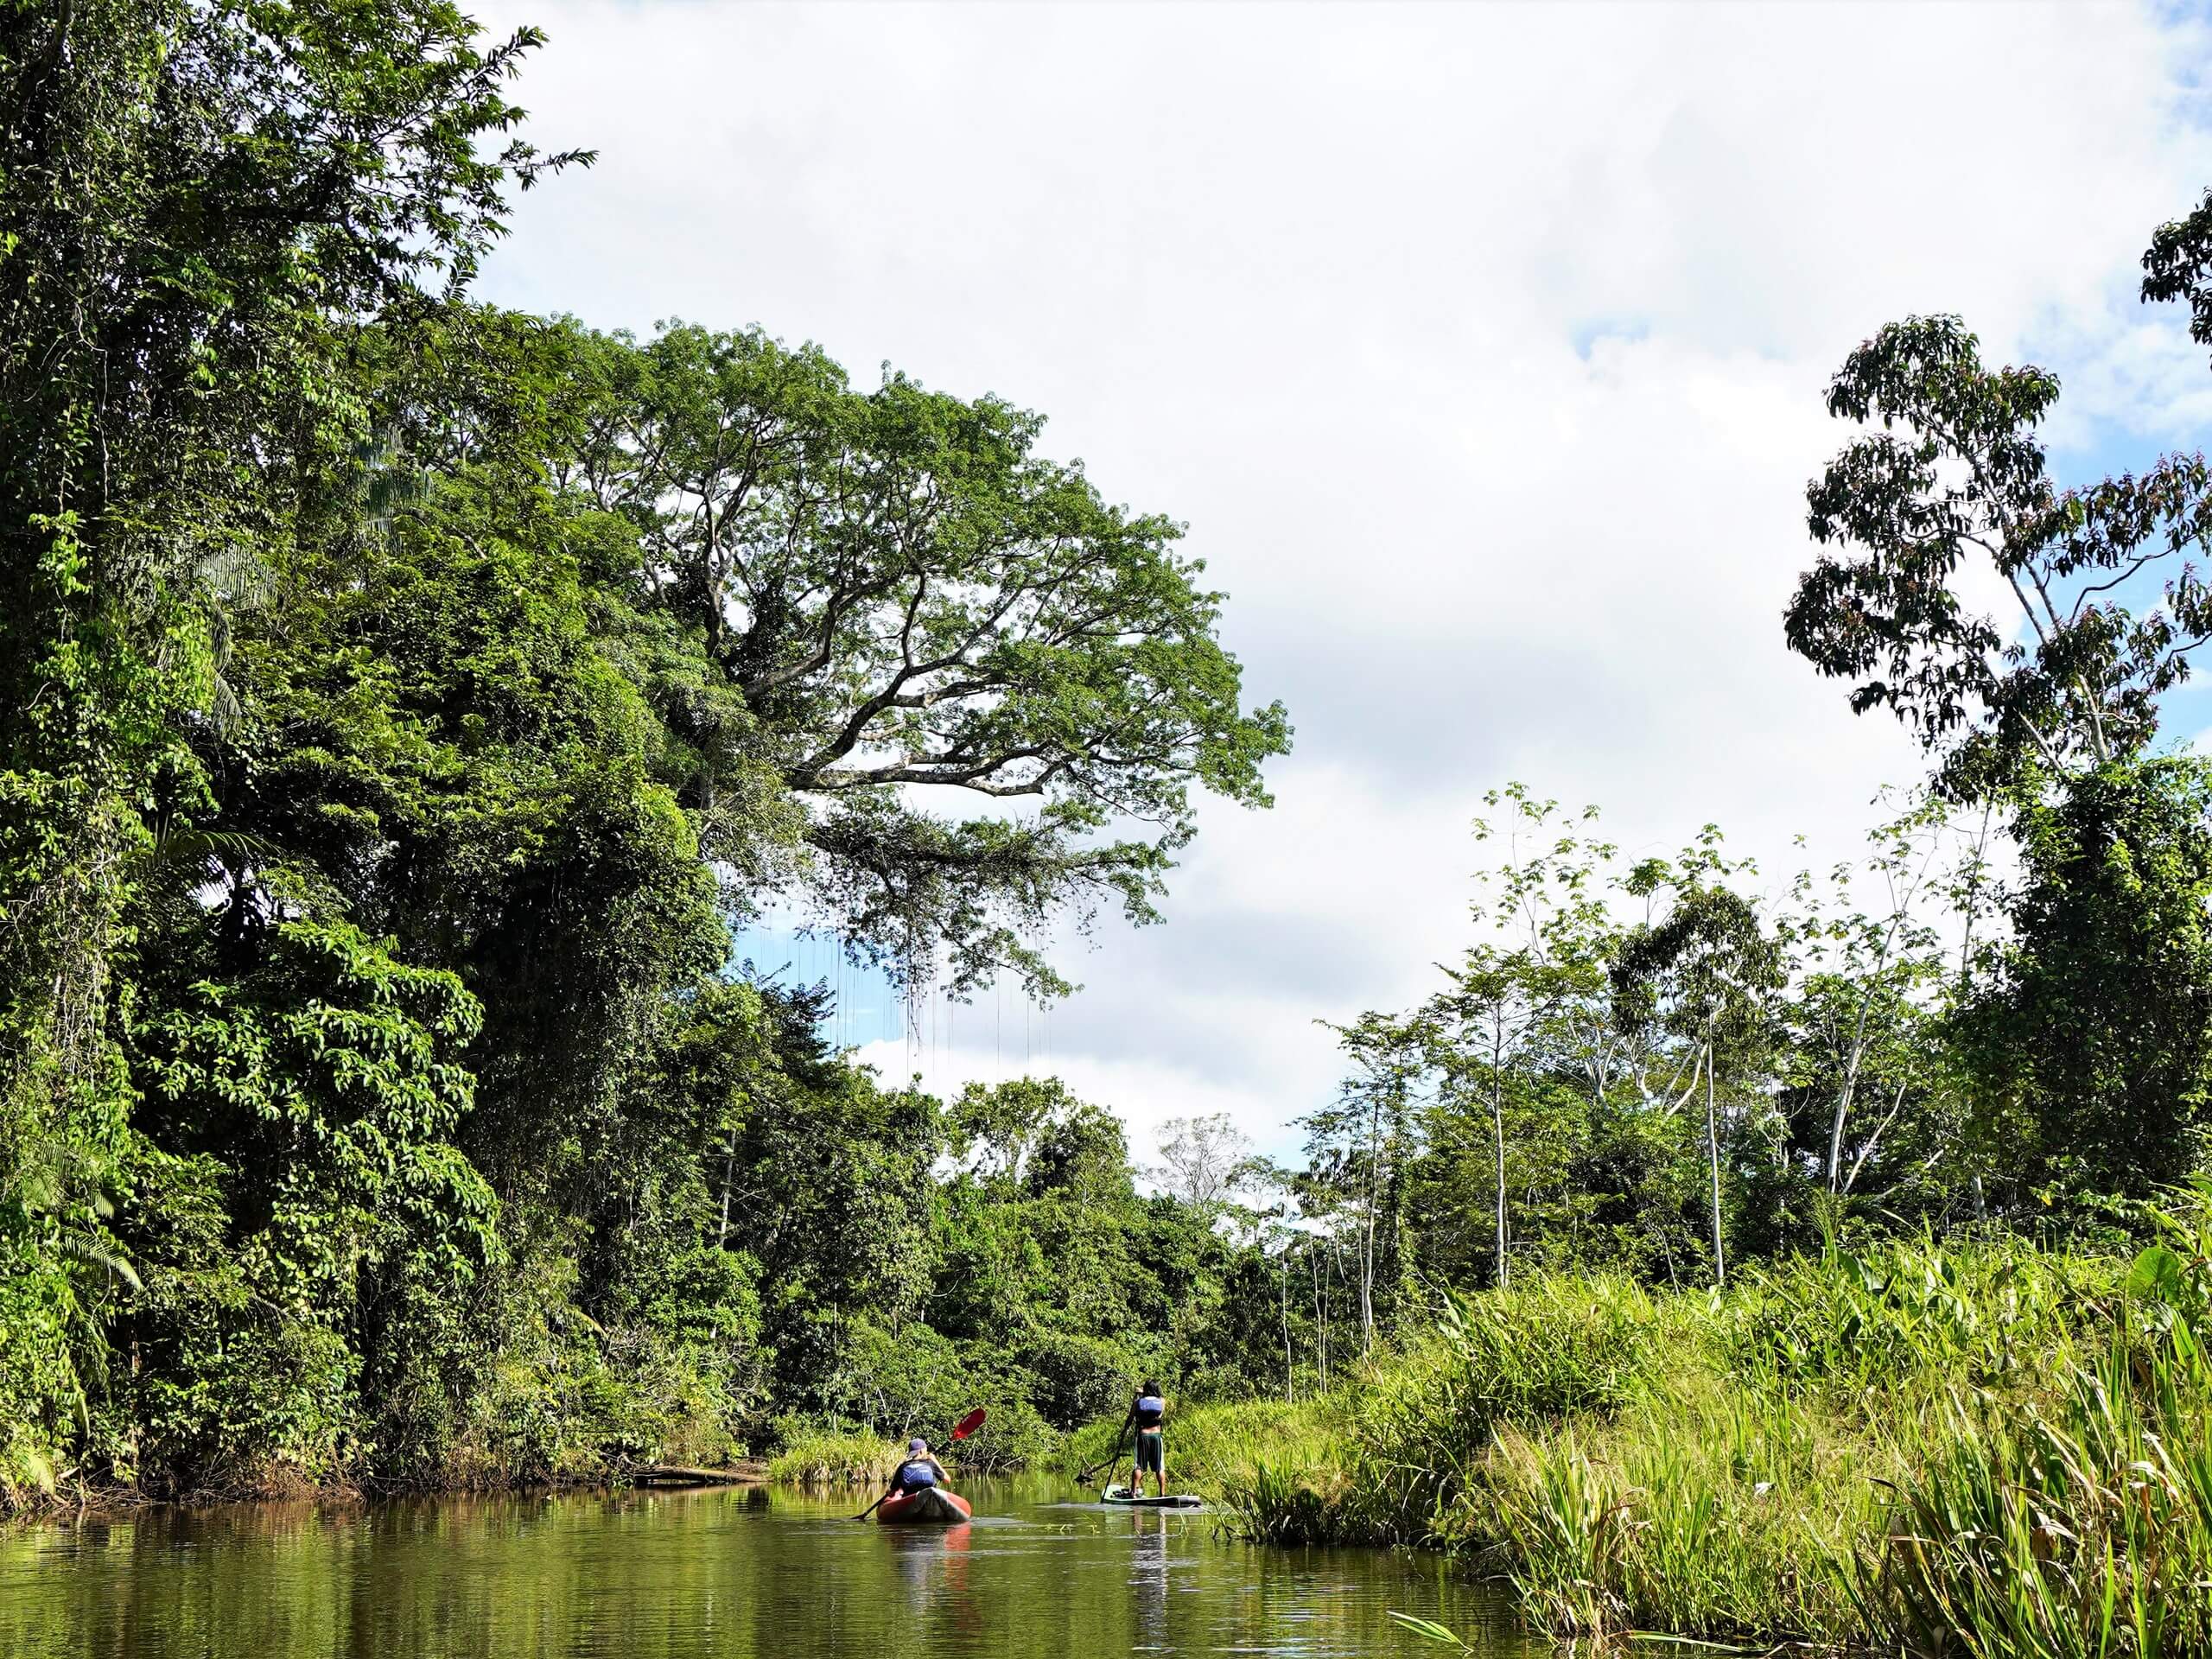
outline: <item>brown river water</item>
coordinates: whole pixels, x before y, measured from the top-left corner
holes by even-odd
[[[1128,1654],[1446,1656],[1455,1651],[1405,1631],[1387,1617],[1393,1610],[1444,1623],[1488,1656],[1527,1659],[1496,1595],[1423,1558],[1381,1552],[1271,1549],[1225,1541],[1207,1513],[1107,1510],[1061,1485],[1006,1483],[969,1484],[977,1518],[956,1529],[882,1527],[845,1518],[861,1503],[761,1489],[430,1498],[362,1505],[260,1504],[150,1511],[69,1526],[0,1531],[0,1655],[9,1659],[842,1659],[914,1654],[1099,1659]]]

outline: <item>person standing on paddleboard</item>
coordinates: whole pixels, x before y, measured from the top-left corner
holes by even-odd
[[[1135,1475],[1131,1490],[1131,1496],[1141,1496],[1143,1477],[1148,1471],[1155,1476],[1159,1497],[1166,1498],[1164,1431],[1166,1404],[1156,1382],[1148,1380],[1144,1382],[1124,1421],[1123,1428],[1135,1427]]]

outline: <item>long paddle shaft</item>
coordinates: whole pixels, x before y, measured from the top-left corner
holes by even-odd
[[[1103,1490],[1110,1491],[1112,1484],[1111,1469],[1118,1466],[1121,1448],[1118,1435],[1110,1458],[1101,1464],[1094,1465],[1082,1472],[1077,1478],[1078,1486],[1087,1484],[1090,1477],[1103,1466],[1109,1469],[1107,1483]],[[1134,1461],[1134,1439],[1132,1444],[1132,1453]]]
[[[1091,1478],[1102,1469],[1108,1469],[1111,1465],[1117,1465],[1121,1452],[1118,1436],[1109,1458],[1088,1466],[1080,1471],[1077,1478],[1077,1486],[1088,1484]]]
[[[1113,1468],[1106,1471],[1106,1484],[1098,1491],[1100,1498],[1113,1490],[1113,1470],[1122,1466],[1122,1438],[1116,1434],[1113,1445]],[[1131,1433],[1128,1440],[1128,1478],[1133,1481],[1137,1476],[1137,1436]]]
[[[987,1414],[985,1408],[978,1408],[972,1411],[954,1427],[950,1439],[955,1442],[963,1440],[976,1432],[985,1421]],[[885,1502],[892,1493],[887,1490],[864,1510],[852,1518],[856,1521],[864,1520]]]

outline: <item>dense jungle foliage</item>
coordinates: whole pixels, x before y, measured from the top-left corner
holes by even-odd
[[[1136,1195],[1116,1124],[1043,1084],[944,1105],[850,1066],[822,1037],[829,991],[760,977],[732,959],[734,930],[777,903],[895,981],[960,994],[1009,973],[1041,995],[1063,988],[1031,940],[1109,906],[1149,920],[1200,790],[1262,805],[1261,763],[1287,746],[1280,708],[1249,709],[1175,524],[1120,509],[1039,449],[1034,416],[890,378],[861,390],[814,348],[677,324],[644,342],[475,305],[467,287],[511,190],[590,158],[531,150],[505,89],[536,36],[490,43],[439,0],[280,5],[96,0],[9,8],[0,26],[0,1489],[17,1496],[72,1476],[173,1491],[510,1478],[760,1443],[780,1412],[918,1420],[980,1391],[1006,1456],[1212,1328],[1229,1249],[1201,1214]]]
[[[529,148],[507,90],[537,36],[489,42],[443,0],[73,0],[0,10],[0,1498],[84,1482],[174,1491],[508,1481],[874,1439],[991,1408],[970,1466],[1033,1460],[1155,1373],[1180,1402],[1309,1402],[1465,1337],[1469,1302],[1586,1273],[1599,1300],[1787,1283],[1793,1262],[1899,1233],[2132,1249],[2171,1186],[2202,1173],[2212,1064],[2212,772],[2158,743],[2157,711],[2212,623],[2191,552],[2212,524],[2212,477],[2190,456],[2078,491],[2057,488],[2036,434],[2058,390],[2039,370],[1986,368],[1955,319],[1894,324],[1850,357],[1829,402],[1859,433],[1809,492],[1817,559],[1785,619],[1789,646],[1926,741],[1932,772],[1863,856],[1821,875],[1762,875],[1707,828],[1676,858],[1623,861],[1596,824],[1515,785],[1491,797],[1471,944],[1422,1005],[1345,1025],[1346,1077],[1294,1170],[1265,1165],[1220,1121],[1181,1124],[1147,1176],[1110,1110],[1036,1077],[938,1100],[837,1050],[833,988],[754,971],[734,942],[764,914],[788,915],[916,997],[1068,991],[1038,942],[1109,912],[1153,921],[1200,790],[1253,807],[1290,732],[1281,706],[1251,704],[1179,524],[1110,505],[1019,408],[886,378],[861,389],[814,347],[679,322],[642,340],[480,305],[469,285],[512,192],[592,159]],[[2212,198],[2146,255],[2145,299],[2185,301],[2212,344]],[[2010,588],[2021,617],[1980,615],[1972,595]]]

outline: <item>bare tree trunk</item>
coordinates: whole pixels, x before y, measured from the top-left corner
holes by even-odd
[[[1496,1282],[1499,1288],[1506,1287],[1509,1278],[1509,1236],[1504,1129],[1502,1101],[1502,1080],[1495,1065],[1491,1080],[1491,1111],[1494,1135],[1497,1190],[1495,1225],[1497,1261]]]
[[[1839,1192],[1842,1146],[1848,1111],[1853,1097],[1865,1051],[1865,1028],[1874,990],[1869,985],[1861,995],[1844,1081],[1839,1091],[1833,1116],[1827,1173],[1831,1192]]]
[[[722,1188],[717,1238],[717,1249],[726,1244],[729,1224],[731,1188],[734,1177],[734,1145],[735,1135],[732,1130],[726,1148],[725,1174]]]
[[[1840,1191],[1847,1194],[1853,1187],[1859,1176],[1878,1147],[1881,1139],[1888,1131],[1901,1112],[1904,1098],[1910,1081],[1910,1077],[1899,1084],[1891,1108],[1859,1153],[1843,1181]]]
[[[1376,1179],[1379,1142],[1380,1096],[1370,1101],[1370,1130],[1366,1166],[1366,1185],[1359,1297],[1363,1354],[1371,1355],[1374,1345],[1375,1326],[1373,1297],[1376,1209]]]
[[[1706,1112],[1711,1182],[1712,1224],[1716,1286],[1725,1284],[1725,1253],[1722,1223],[1720,1166],[1718,1143],[1712,1022],[1709,1019],[1705,1058],[1707,1084]]]
[[[1280,1300],[1282,1333],[1285,1347],[1285,1389],[1287,1403],[1294,1403],[1294,1363],[1291,1329],[1288,1315],[1288,1252],[1287,1249],[1280,1274]]]
[[[1403,1211],[1405,1172],[1402,1160],[1396,1154],[1399,1135],[1394,1131],[1392,1157],[1384,1179],[1376,1262],[1376,1316],[1378,1331],[1386,1319],[1396,1328],[1407,1270],[1406,1240]]]
[[[1964,904],[1965,919],[1961,948],[1960,989],[1962,995],[1970,989],[1973,932],[1993,805],[1986,803],[1981,827],[1975,842],[1973,869]]]
[[[1319,1253],[1314,1249],[1308,1257],[1313,1268],[1316,1319],[1316,1346],[1318,1387],[1325,1392],[1327,1385],[1326,1319],[1325,1291]]]

